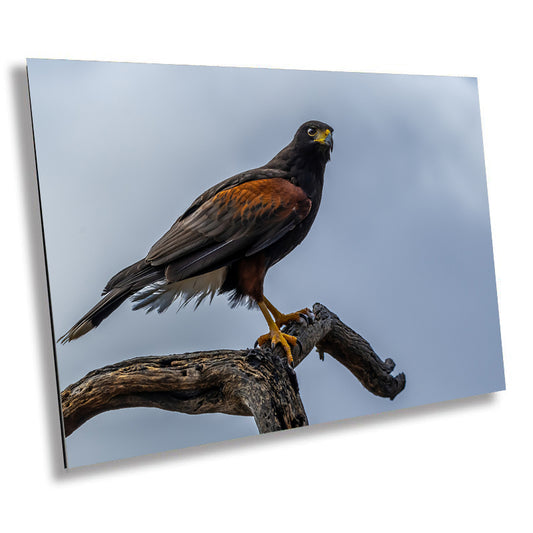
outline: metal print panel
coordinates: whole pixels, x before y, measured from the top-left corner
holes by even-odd
[[[160,65],[28,59],[28,73],[63,426],[66,466],[72,467],[503,390],[504,380],[477,86],[475,78]]]

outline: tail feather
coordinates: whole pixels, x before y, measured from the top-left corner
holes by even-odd
[[[80,337],[92,329],[96,327],[108,316],[115,310],[134,292],[128,287],[122,287],[110,291],[65,334],[57,340],[62,344],[64,344]]]
[[[102,299],[73,326],[69,331],[59,338],[58,342],[64,344],[80,337],[99,325],[102,321],[114,311],[127,299],[145,286],[160,280],[164,275],[164,267],[153,267],[143,259],[126,268],[121,271],[111,278],[104,289]]]
[[[109,280],[102,293],[104,295],[115,289],[135,286],[134,287],[139,290],[150,284],[160,280],[164,275],[164,267],[154,267],[143,259],[125,268],[116,274]]]
[[[64,344],[82,336],[97,326],[131,296],[137,294],[133,299],[135,303],[133,309],[145,308],[147,312],[157,309],[159,313],[164,312],[175,300],[180,300],[180,308],[196,298],[196,307],[208,296],[211,300],[223,284],[227,273],[227,267],[223,267],[194,276],[199,266],[198,262],[205,258],[201,254],[192,257],[191,264],[195,264],[195,269],[191,270],[189,265],[167,265],[153,266],[144,260],[139,261],[124,269],[111,278],[104,289],[102,299],[73,326],[69,331],[59,338],[58,342]]]

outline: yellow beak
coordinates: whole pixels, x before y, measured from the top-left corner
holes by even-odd
[[[333,142],[332,135],[332,133],[330,129],[325,129],[327,130],[321,130],[314,139],[316,143],[317,142],[331,146]]]

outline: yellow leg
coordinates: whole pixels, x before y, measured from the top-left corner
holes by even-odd
[[[268,299],[264,297],[264,302],[266,306],[272,315],[274,319],[277,326],[280,327],[292,321],[299,321],[302,314],[309,315],[311,314],[311,310],[307,308],[294,312],[295,313],[284,314],[277,310],[274,306]]]
[[[265,318],[269,327],[269,333],[262,336],[257,339],[257,342],[260,346],[264,344],[268,341],[270,341],[272,347],[278,344],[282,345],[285,351],[289,364],[293,365],[293,360],[290,345],[294,346],[297,342],[297,338],[295,337],[281,332],[277,324],[269,313],[267,301],[258,302],[259,307]]]

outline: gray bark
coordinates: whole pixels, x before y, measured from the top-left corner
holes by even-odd
[[[215,412],[253,417],[260,433],[264,433],[308,425],[307,417],[299,394],[296,373],[289,365],[281,347],[274,350],[257,348],[252,349],[203,351],[176,355],[138,357],[94,370],[77,382],[67,387],[61,394],[65,435],[69,435],[89,419],[102,412],[129,407],[151,407],[191,414],[211,413]],[[405,388],[405,375],[401,373],[395,376],[390,375],[395,365],[392,359],[381,360],[367,341],[351,329],[323,305],[316,303],[313,308],[315,319],[310,323],[304,320],[289,324],[284,331],[298,337],[298,345],[292,349],[295,368],[316,346],[321,357],[328,353],[343,365],[373,394],[392,399]]]

